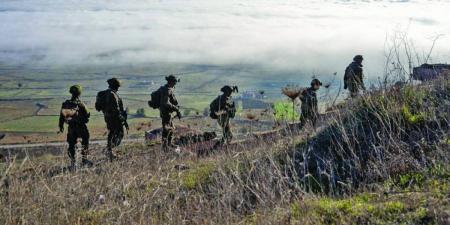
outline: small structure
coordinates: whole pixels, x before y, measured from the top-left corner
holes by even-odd
[[[262,91],[248,90],[250,91],[245,91],[241,94],[241,98],[244,99],[263,99],[267,96],[264,95],[265,92],[261,90]]]
[[[435,79],[441,76],[449,76],[450,74],[450,65],[448,64],[422,64],[422,65],[413,69],[412,79],[422,81],[430,80]]]
[[[42,103],[38,103],[40,102],[36,103],[36,106],[37,108],[35,112],[35,115],[39,115],[39,113],[45,109],[48,109],[48,106]]]
[[[130,88],[149,88],[155,85],[155,82],[153,81],[149,81],[145,80],[143,81],[139,81],[134,84],[130,85]]]
[[[266,98],[267,97],[263,94],[266,92],[262,91],[255,91],[251,90],[249,91],[245,91],[235,100],[241,100],[243,109],[265,109],[270,107],[270,104],[262,100]]]
[[[271,107],[271,104],[261,100],[253,99],[242,99],[242,109],[266,109]]]

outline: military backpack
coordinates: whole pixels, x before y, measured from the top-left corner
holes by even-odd
[[[161,105],[161,97],[162,87],[159,88],[159,89],[151,93],[151,100],[147,102],[149,106],[154,109],[159,109]]]
[[[78,104],[74,103],[70,101],[65,101],[62,105],[61,111],[61,115],[63,116],[65,123],[68,123],[74,120],[79,114],[79,108]]]
[[[214,119],[218,119],[218,117],[217,113],[220,109],[219,110],[220,104],[220,96],[219,96],[213,100],[210,104],[210,111],[209,109],[210,115],[209,113],[210,117],[210,118]]]
[[[104,111],[106,108],[106,98],[109,91],[110,90],[105,90],[97,93],[95,105],[95,109],[100,112],[100,111]]]

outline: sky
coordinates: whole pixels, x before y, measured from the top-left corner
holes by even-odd
[[[390,1],[342,1],[338,0],[326,1],[302,0],[291,1],[271,0],[163,0],[157,1],[141,0],[0,0],[0,62],[80,65],[87,64],[123,65],[153,63],[179,63],[209,65],[254,65],[273,70],[328,73],[343,70],[355,54],[365,55],[365,65],[369,74],[376,74],[384,68],[386,46],[397,32],[406,33],[419,54],[427,52],[436,36],[441,35],[434,48],[432,62],[450,62],[450,1],[435,0],[425,1],[416,0]]]

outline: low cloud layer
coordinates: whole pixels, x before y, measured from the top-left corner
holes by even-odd
[[[444,34],[436,44],[434,61],[449,61],[450,55],[449,37],[450,31],[450,3],[441,1],[364,1],[282,1],[272,0],[232,1],[196,0],[192,1],[180,0],[169,1],[75,0],[3,0],[0,4],[0,61],[22,62],[31,60],[46,64],[84,64],[88,63],[111,64],[136,64],[154,62],[225,65],[234,64],[245,64],[258,65],[276,70],[339,71],[349,62],[354,54],[362,54],[366,56],[366,67],[374,73],[383,67],[384,59],[383,52],[386,38],[391,32],[408,29],[409,37],[415,40],[415,45],[418,51],[425,51],[431,46],[431,38],[438,34]]]

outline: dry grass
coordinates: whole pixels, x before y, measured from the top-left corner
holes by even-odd
[[[247,145],[234,147],[202,158],[163,153],[156,148],[151,148],[136,144],[123,147],[120,160],[112,163],[105,163],[102,155],[95,156],[97,166],[72,173],[62,171],[66,163],[65,158],[29,159],[9,164],[2,164],[2,176],[8,175],[8,188],[3,185],[0,224],[237,224],[353,224],[354,220],[372,224],[411,222],[418,224],[439,223],[448,219],[448,184],[450,84],[448,79],[437,82],[416,87],[408,86],[396,92],[386,89],[351,102],[343,109],[331,115],[326,125],[315,133],[305,130],[309,135],[280,135]],[[416,198],[406,196],[390,197],[393,191],[425,191],[437,193],[433,195],[423,194]],[[358,197],[344,198],[362,192],[373,192],[377,197],[362,200]],[[440,168],[438,174],[429,168]],[[416,183],[424,184],[414,189]],[[429,178],[439,182],[435,184]]]

